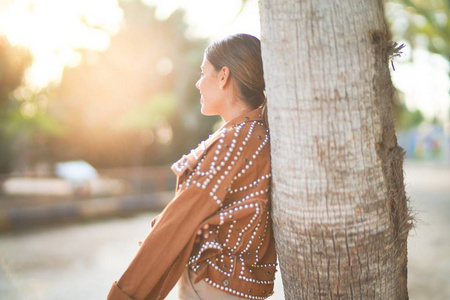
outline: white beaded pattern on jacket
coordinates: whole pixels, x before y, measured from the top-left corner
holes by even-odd
[[[224,139],[226,135],[227,128],[222,129],[218,143],[214,149],[213,158],[210,166],[203,166],[206,154],[199,161],[193,172],[189,175],[184,184],[186,188],[192,185],[205,190],[211,183],[215,182],[209,194],[218,205],[222,206],[219,210],[220,225],[216,229],[217,236],[221,225],[228,223],[227,238],[221,244],[215,240],[211,242],[207,241],[202,244],[197,254],[190,257],[188,264],[196,271],[199,267],[197,263],[202,253],[208,249],[218,249],[222,253],[220,257],[216,257],[216,264],[210,259],[205,260],[209,265],[226,276],[231,277],[236,263],[233,253],[241,246],[244,233],[253,228],[252,232],[245,247],[237,256],[241,266],[239,279],[260,284],[272,284],[274,280],[263,281],[245,277],[245,265],[244,256],[255,241],[259,243],[253,257],[249,255],[245,258],[247,262],[251,257],[253,261],[251,265],[253,268],[277,266],[274,264],[258,264],[259,258],[259,252],[263,244],[269,220],[269,213],[265,207],[266,212],[263,219],[260,205],[256,203],[247,204],[246,201],[265,194],[269,191],[265,189],[257,190],[259,183],[265,180],[270,180],[271,174],[264,174],[254,180],[249,184],[233,188],[225,187],[228,195],[248,190],[250,194],[223,207],[223,199],[219,199],[217,192],[221,186],[222,181],[228,176],[244,150],[244,146],[248,143],[256,125],[263,126],[261,122],[253,121],[241,145],[237,145],[236,139],[232,139],[230,145],[224,147]],[[269,141],[269,135],[265,134],[264,139],[258,134],[257,139],[262,141],[254,153],[250,154],[251,159],[244,158],[245,165],[233,175],[232,184],[237,183],[251,167],[255,165],[254,161]],[[237,241],[233,246],[229,244],[232,230],[237,221],[232,219],[234,213],[247,209],[253,210],[253,214],[247,225],[239,231]],[[262,297],[245,294],[214,282],[207,277],[205,281],[215,287],[242,297],[253,299],[264,299],[268,296]],[[234,136],[238,137],[247,122],[243,122],[234,127]],[[231,263],[229,267],[222,265],[225,269],[220,268],[218,263],[222,262],[225,254]],[[263,232],[259,233],[263,238],[255,239],[260,229],[263,224]],[[222,161],[217,160],[222,151],[226,151]],[[198,161],[195,151],[190,151],[194,158]],[[194,178],[200,176],[198,180]],[[180,190],[183,184],[179,186]]]

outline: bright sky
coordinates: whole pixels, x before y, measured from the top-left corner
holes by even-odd
[[[0,33],[6,34],[12,44],[25,46],[31,49],[35,62],[27,72],[25,78],[27,86],[33,90],[38,91],[52,82],[57,83],[65,66],[76,66],[80,61],[80,57],[74,48],[85,48],[102,51],[108,47],[110,36],[118,31],[122,17],[122,12],[115,0],[0,0]],[[238,32],[244,32],[260,36],[258,0],[249,0],[243,12],[237,16],[241,6],[241,0],[216,1],[208,0],[142,0],[146,3],[157,6],[157,17],[163,19],[169,16],[177,7],[186,9],[186,21],[190,26],[190,35],[214,39]],[[413,109],[418,108],[422,110],[427,118],[437,114],[443,120],[448,113],[450,102],[449,95],[450,85],[448,76],[449,64],[442,58],[424,51],[414,51],[414,63],[402,63],[400,59],[395,65],[397,70],[392,74],[395,86],[405,93],[407,106]],[[89,28],[85,23],[98,26],[102,30]]]
[[[96,50],[105,50],[109,45],[109,36],[117,32],[122,18],[122,11],[114,0],[78,0],[74,1],[64,0],[18,0],[10,1],[8,6],[0,7],[0,32],[6,35],[11,44],[24,46],[30,49],[34,59],[33,64],[27,71],[25,75],[25,81],[32,90],[37,91],[46,86],[51,82],[59,80],[64,66],[76,66],[80,61],[80,55],[73,49],[84,48]],[[86,25],[95,26],[102,29],[93,29]]]
[[[101,51],[108,47],[111,35],[118,31],[123,14],[116,0],[0,0],[0,34],[5,34],[10,42],[14,45],[21,45],[30,49],[34,58],[34,64],[26,71],[25,80],[27,86],[36,92],[45,87],[50,83],[56,83],[60,80],[64,66],[76,66],[80,61],[80,56],[75,48],[84,48]],[[241,5],[241,0],[216,1],[206,0],[192,0],[188,1],[174,0],[142,0],[148,5],[157,5],[157,17],[161,19],[167,18],[176,8],[180,7],[186,10],[186,20],[190,27],[189,35],[203,37],[216,38],[238,32],[245,32],[259,36],[259,17],[257,7],[257,0],[250,0],[242,13],[238,15]],[[98,26],[101,30],[89,28],[86,24]]]
[[[156,16],[162,19],[167,18],[176,8],[183,8],[186,12],[186,21],[191,27],[191,34],[194,36],[208,37],[214,39],[220,38],[234,33],[243,32],[251,34],[260,37],[259,13],[258,6],[258,0],[248,0],[246,5],[242,13],[237,15],[242,5],[242,0],[236,0],[219,1],[209,0],[192,0],[188,1],[182,0],[143,0],[143,2],[157,7]]]
[[[404,93],[406,104],[409,109],[420,109],[426,118],[431,118],[436,115],[442,120],[449,118],[450,100],[450,81],[448,75],[450,71],[449,63],[442,57],[424,50],[417,49],[411,53],[410,49],[406,48],[404,57],[394,60],[395,71],[391,72],[391,77],[395,86]],[[409,58],[412,58],[412,63]]]

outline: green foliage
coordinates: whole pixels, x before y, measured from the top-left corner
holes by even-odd
[[[421,111],[417,109],[412,111],[408,109],[404,103],[404,101],[400,102],[395,101],[393,107],[394,116],[396,128],[399,130],[406,130],[415,127],[420,124],[424,121],[424,117]]]
[[[385,10],[393,40],[397,41],[401,40],[406,42],[408,48],[424,48],[433,53],[440,55],[450,61],[450,1],[446,0],[385,0]],[[419,124],[424,120],[423,114],[419,110],[409,111],[404,104],[394,103],[394,115],[397,128],[406,129]]]
[[[154,129],[157,124],[168,119],[170,115],[174,112],[175,104],[175,95],[172,93],[161,93],[153,96],[147,101],[130,110],[118,121],[117,126],[118,130],[127,130],[129,131],[145,129]]]
[[[11,161],[14,155],[13,145],[15,138],[10,132],[9,128],[11,119],[10,116],[16,113],[18,105],[17,104],[13,93],[16,88],[21,84],[23,75],[26,68],[31,62],[31,57],[29,52],[19,47],[14,47],[2,36],[0,36],[0,173],[5,173],[11,170]]]
[[[5,173],[10,172],[17,162],[25,160],[26,153],[35,150],[35,153],[45,153],[44,149],[46,146],[44,142],[50,137],[63,134],[63,129],[59,123],[51,116],[47,112],[45,108],[39,107],[38,97],[32,97],[31,99],[23,100],[19,100],[14,98],[4,104],[0,114],[0,172]],[[34,154],[33,158],[38,160],[42,158]]]
[[[19,109],[10,110],[9,114],[4,114],[1,124],[5,136],[9,137],[13,137],[18,134],[25,136],[30,136],[35,133],[44,134],[55,135],[59,135],[63,133],[63,130],[59,123],[53,118],[44,112],[36,112],[31,115],[29,115],[19,108]],[[29,103],[30,106],[34,104]]]
[[[65,134],[52,140],[51,147],[52,159],[56,161],[75,159],[83,159],[98,168],[125,167],[132,165],[166,164],[172,162],[195,146],[210,133],[216,118],[205,118],[200,115],[199,93],[195,86],[207,40],[189,38],[188,27],[184,21],[185,13],[179,9],[165,20],[160,20],[155,17],[155,8],[145,5],[140,1],[119,1],[124,13],[123,25],[118,33],[111,37],[110,47],[100,54],[82,50],[82,63],[78,66],[64,71],[60,86],[54,88],[49,98],[52,105],[52,114],[66,129]]]
[[[31,55],[29,51],[23,48],[11,45],[6,38],[0,36],[0,173],[6,173],[12,170],[18,162],[26,160],[25,156],[31,156],[25,153],[32,151],[35,153],[43,153],[46,151],[34,151],[37,147],[41,150],[46,147],[45,142],[52,136],[62,135],[63,129],[57,121],[48,112],[47,97],[44,91],[34,94],[26,88],[21,86],[26,68],[30,66],[32,62]],[[37,155],[33,155],[33,159],[42,159]]]
[[[32,60],[29,52],[22,48],[12,46],[4,36],[0,36],[0,108],[4,107],[7,103],[13,99],[12,92],[21,84],[23,75],[26,68],[30,65]]]
[[[441,55],[450,61],[450,1],[446,0],[390,0],[386,2],[387,6],[386,12],[391,25],[391,29],[393,34],[406,40],[414,47],[420,46],[424,46],[431,52]]]

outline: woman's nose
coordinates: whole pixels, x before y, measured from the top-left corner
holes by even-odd
[[[195,83],[195,87],[198,89],[200,89],[199,86],[200,79]]]

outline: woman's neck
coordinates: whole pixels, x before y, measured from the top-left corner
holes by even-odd
[[[239,106],[236,102],[235,105],[230,106],[223,112],[220,115],[224,121],[226,123],[241,115],[251,111],[252,109],[247,106],[246,104],[241,101],[238,102],[241,102]]]

